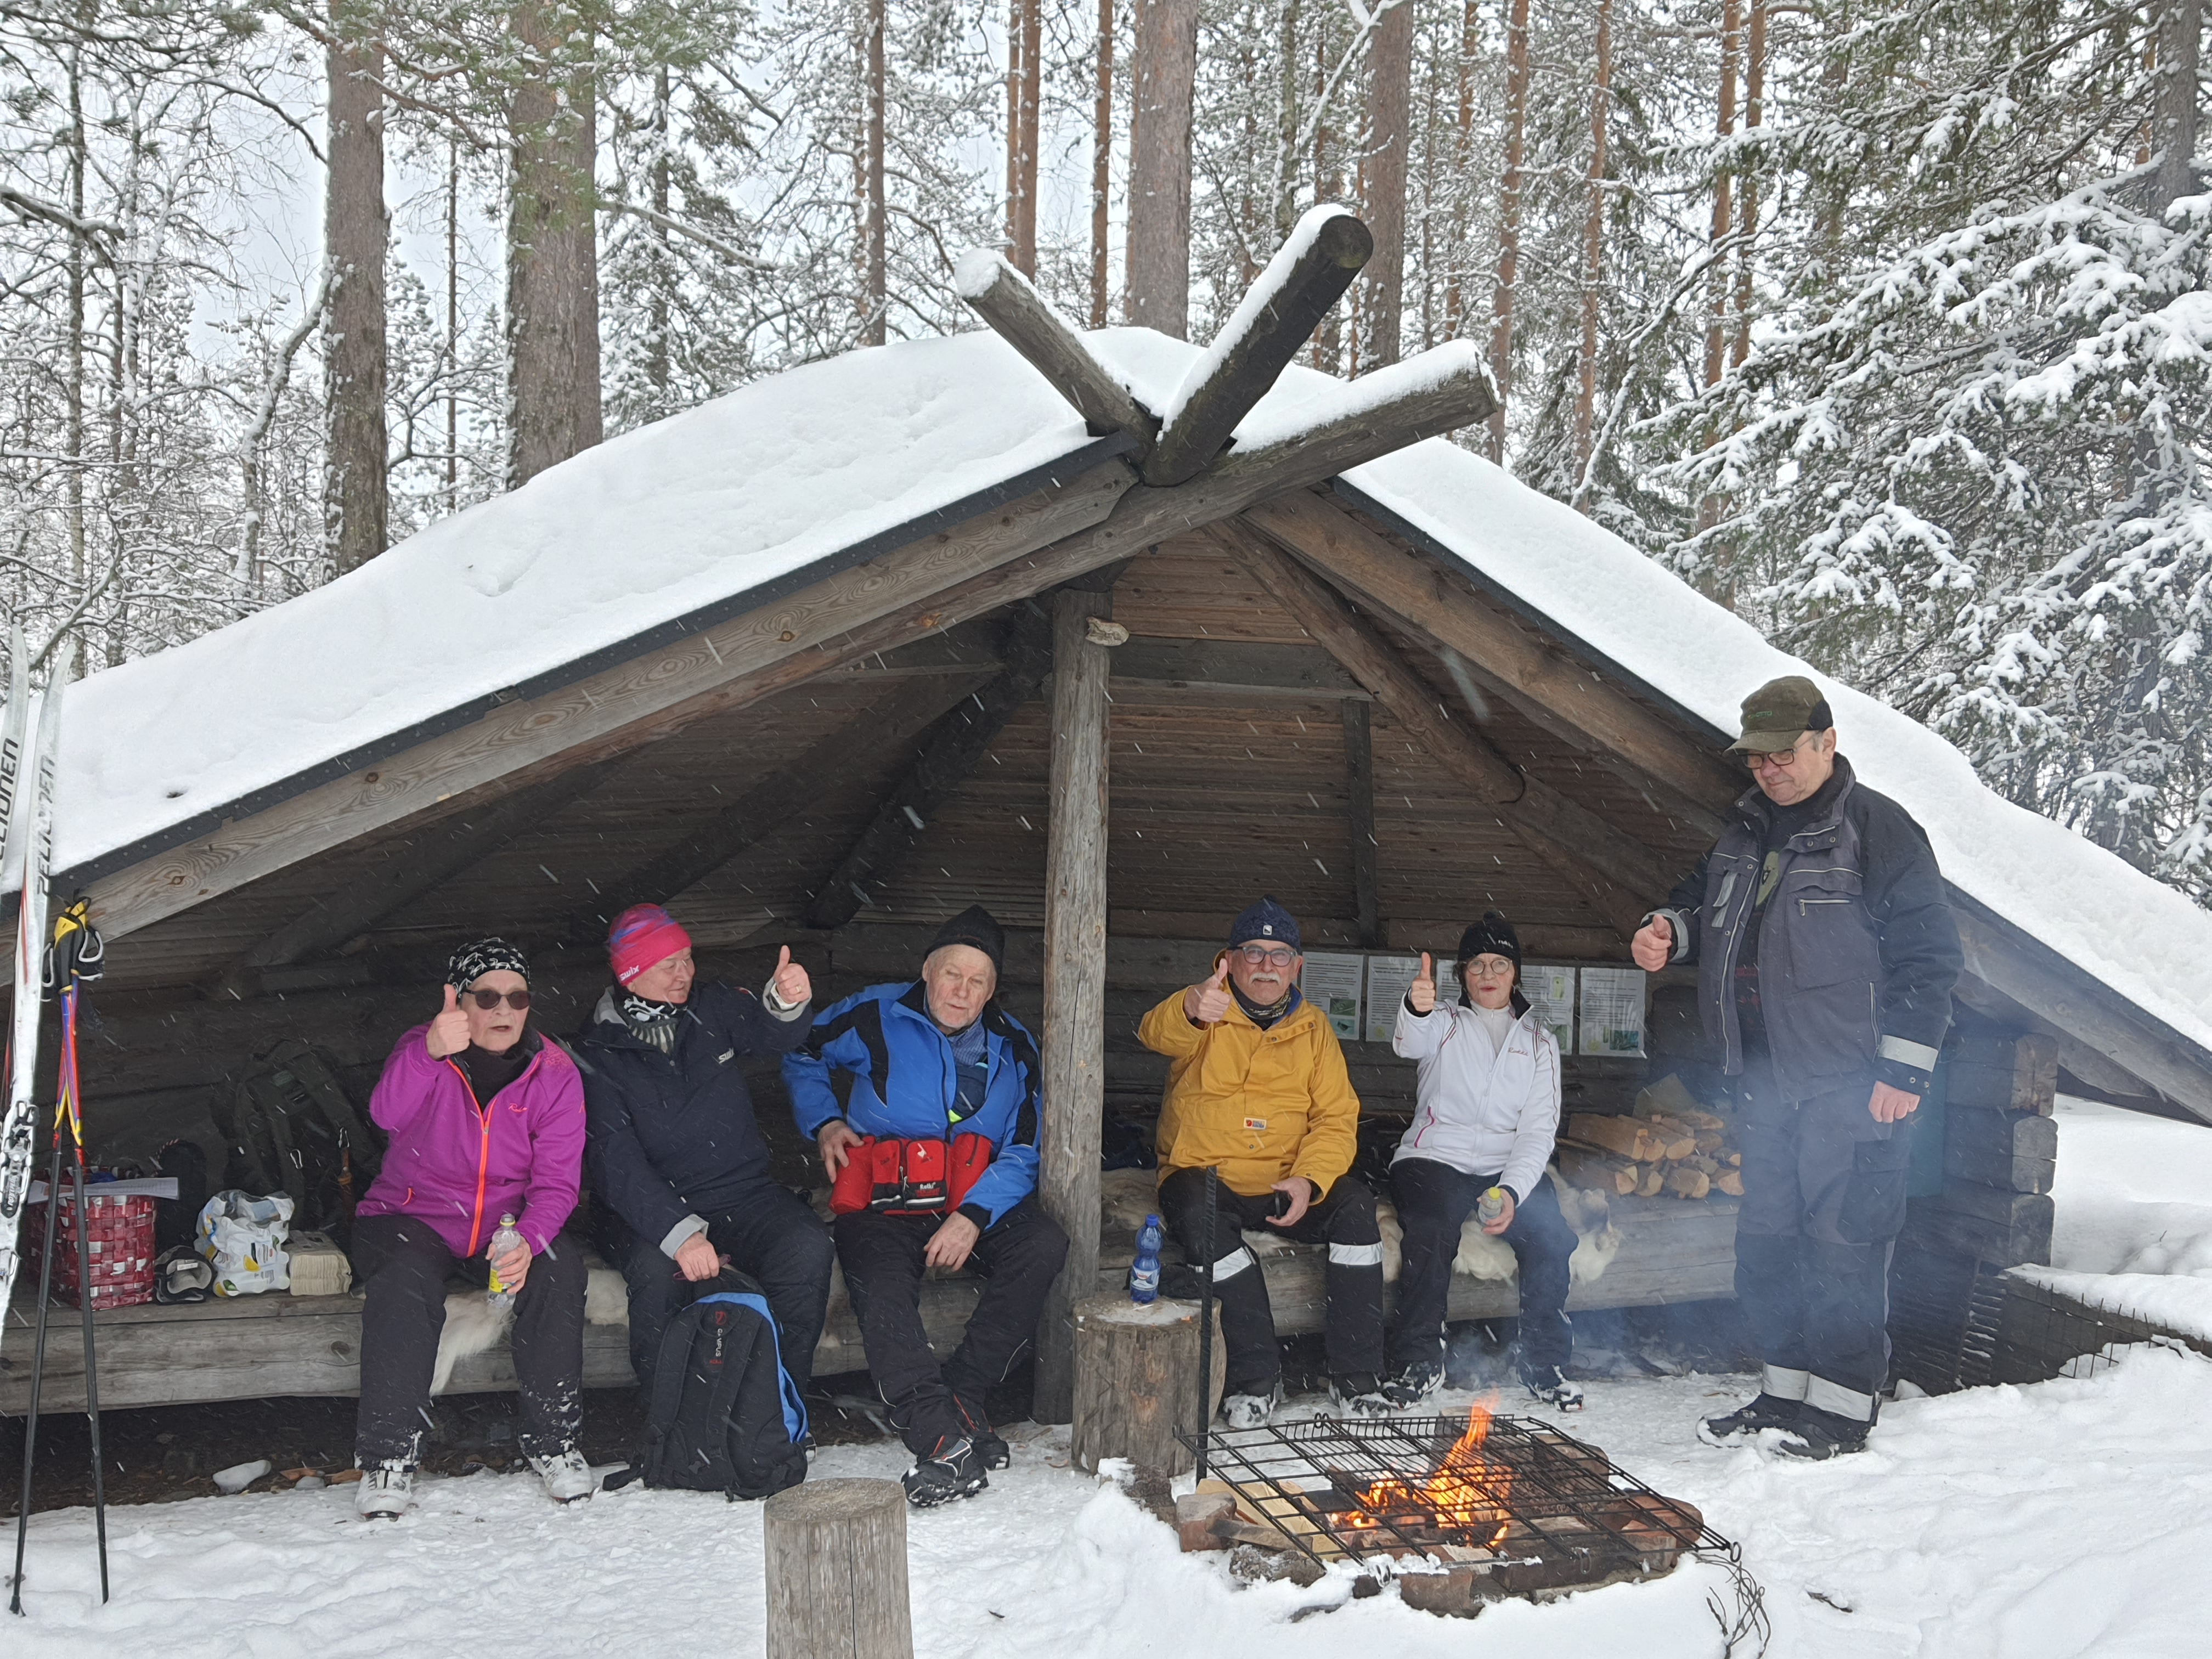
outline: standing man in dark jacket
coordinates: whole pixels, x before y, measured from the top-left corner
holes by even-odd
[[[909,1503],[921,1508],[975,1494],[1011,1456],[984,1411],[987,1389],[1006,1378],[1031,1345],[1047,1293],[1066,1256],[1067,1238],[1033,1198],[1039,1164],[1040,1062],[1030,1034],[996,1002],[1004,933],[978,905],[948,921],[934,939],[917,981],[873,986],[826,1009],[815,1022],[807,1045],[782,1063],[799,1127],[815,1139],[833,1184],[834,1235],[871,1372],[917,1463],[902,1479]],[[920,1292],[927,1267],[949,1273],[972,1264],[987,1283],[957,1348],[939,1365],[920,1316]],[[836,1070],[852,1077],[842,1108],[831,1079]]]
[[[603,994],[581,1047],[592,1168],[599,1193],[629,1229],[624,1258],[633,1367],[647,1389],[667,1322],[681,1296],[680,1283],[714,1279],[724,1260],[760,1282],[775,1317],[783,1367],[803,1392],[809,1382],[829,1293],[835,1251],[826,1229],[804,1202],[775,1182],[738,1062],[750,1055],[787,1053],[805,1039],[811,984],[787,950],[760,997],[718,983],[696,984],[690,938],[659,905],[637,905],[614,919],[608,944],[615,983]]]
[[[1763,1353],[1762,1391],[1747,1407],[1704,1423],[1700,1436],[1717,1445],[1779,1428],[1785,1453],[1815,1459],[1863,1449],[1888,1367],[1887,1278],[1893,1246],[1905,1216],[1911,1124],[1947,1031],[1962,953],[1940,872],[1925,834],[1899,805],[1860,784],[1839,753],[1829,702],[1811,679],[1790,675],[1762,686],[1743,702],[1741,751],[1758,786],[1736,802],[1735,820],[1666,908],[1651,913],[1632,944],[1636,962],[1649,971],[1695,959],[1705,1030],[1723,1048],[1741,1110],[1744,1189],[1736,1235],[1736,1292]]]

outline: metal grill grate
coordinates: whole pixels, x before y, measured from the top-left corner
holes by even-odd
[[[1478,1446],[1466,1448],[1469,1419],[1425,1417],[1303,1422],[1212,1432],[1205,1447],[1210,1473],[1234,1488],[1240,1504],[1315,1561],[1419,1556],[1480,1570],[1498,1594],[1519,1595],[1656,1576],[1671,1571],[1682,1553],[1715,1551],[1734,1559],[1736,1550],[1690,1506],[1663,1497],[1612,1464],[1599,1450],[1533,1419],[1492,1417]]]

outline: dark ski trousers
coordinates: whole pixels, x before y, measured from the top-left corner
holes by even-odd
[[[802,1392],[808,1387],[824,1320],[836,1251],[828,1229],[805,1203],[781,1186],[764,1181],[740,1202],[721,1210],[701,1212],[709,1244],[735,1268],[761,1284],[776,1326],[781,1364]],[[694,1288],[660,1248],[660,1241],[632,1236],[625,1249],[623,1266],[629,1296],[629,1342],[633,1368],[649,1398],[652,1372],[671,1316],[690,1302]]]
[[[860,1328],[869,1370],[910,1450],[926,1456],[941,1439],[962,1432],[952,1403],[956,1395],[980,1417],[988,1388],[1007,1377],[1033,1343],[1046,1297],[1065,1260],[1069,1243],[1064,1233],[1032,1199],[1024,1200],[981,1234],[966,1264],[986,1280],[981,1296],[956,1351],[940,1365],[931,1349],[919,1310],[927,1243],[945,1219],[938,1215],[895,1216],[865,1211],[837,1216],[832,1223],[837,1255]]]
[[[488,1262],[483,1255],[461,1261],[428,1224],[408,1215],[381,1215],[356,1219],[350,1255],[356,1279],[364,1288],[356,1455],[364,1468],[395,1457],[414,1463],[429,1400],[439,1340],[445,1323],[447,1279],[458,1270],[479,1286],[486,1282]],[[584,1308],[587,1273],[581,1243],[562,1232],[544,1253],[534,1256],[515,1302],[511,1346],[522,1402],[521,1449],[526,1455],[551,1455],[574,1443],[580,1427]]]
[[[1801,1100],[1778,1085],[1770,1060],[1754,1055],[1735,1088],[1741,1108],[1744,1187],[1736,1235],[1736,1291],[1764,1360],[1763,1390],[1859,1422],[1872,1422],[1888,1370],[1887,1279],[1893,1243],[1905,1221],[1912,1117],[1890,1125],[1875,1121],[1869,1108],[1875,1079],[1869,1073]]]
[[[1449,1279],[1466,1221],[1474,1213],[1481,1194],[1498,1182],[1498,1175],[1469,1176],[1434,1159],[1401,1157],[1391,1165],[1391,1183],[1401,1231],[1401,1261],[1389,1364],[1395,1375],[1416,1364],[1441,1364]],[[1512,1222],[1500,1237],[1516,1255],[1520,1297],[1520,1364],[1524,1372],[1566,1364],[1571,1350],[1571,1332],[1564,1308],[1570,1284],[1569,1264],[1578,1238],[1563,1215],[1550,1180],[1544,1177],[1516,1208]]]
[[[1218,1216],[1213,1243],[1215,1292],[1218,1299],[1226,1364],[1225,1394],[1268,1395],[1279,1381],[1280,1359],[1268,1293],[1256,1259],[1240,1237],[1244,1229],[1285,1237],[1299,1243],[1327,1244],[1325,1352],[1329,1374],[1337,1379],[1380,1374],[1384,1358],[1382,1251],[1373,1196],[1364,1183],[1347,1173],[1291,1227],[1277,1227],[1268,1219],[1275,1193],[1246,1196],[1218,1186]],[[1206,1170],[1188,1168],[1171,1174],[1159,1188],[1162,1218],[1192,1263],[1203,1265],[1206,1249]]]

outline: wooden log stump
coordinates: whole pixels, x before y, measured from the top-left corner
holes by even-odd
[[[1163,1298],[1146,1306],[1132,1303],[1125,1294],[1105,1294],[1081,1299],[1074,1308],[1074,1390],[1072,1457],[1081,1468],[1094,1473],[1102,1459],[1119,1457],[1176,1476],[1194,1468],[1194,1455],[1174,1437],[1176,1428],[1194,1429],[1200,1327],[1197,1303]],[[1223,1396],[1226,1358],[1216,1305],[1207,1420]]]
[[[767,1659],[911,1659],[914,1651],[909,1606],[905,1500],[898,1481],[835,1478],[806,1483],[769,1498],[764,1507]]]

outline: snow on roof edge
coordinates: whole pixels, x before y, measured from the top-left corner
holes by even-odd
[[[1772,646],[1753,628],[1593,521],[1444,439],[1432,439],[1346,472],[1347,496],[1375,501],[1408,538],[1457,562],[1546,628],[1716,734],[1734,733],[1742,696],[1770,678],[1791,672],[1809,675],[1830,691],[1844,750],[1861,780],[1904,805],[1928,834],[1947,878],[1961,892],[2091,975],[2211,1058],[2212,1052],[2212,913],[2065,827],[1990,791],[1957,747],[1914,719]]]

